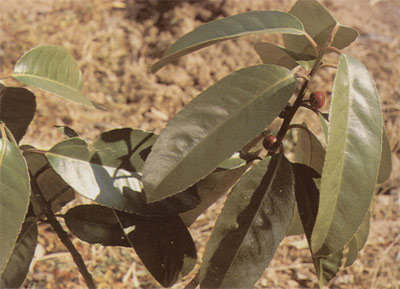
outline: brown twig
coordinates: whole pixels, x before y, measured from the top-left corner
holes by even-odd
[[[80,254],[74,246],[67,233],[62,227],[60,223],[57,220],[49,204],[44,197],[38,185],[36,178],[30,174],[31,179],[31,183],[33,190],[34,194],[33,195],[39,204],[41,209],[46,217],[48,222],[52,227],[61,241],[70,253],[75,263],[83,277],[86,283],[89,288],[96,288],[93,279],[91,275],[88,271],[86,266]]]

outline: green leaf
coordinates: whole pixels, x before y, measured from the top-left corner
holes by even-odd
[[[75,199],[75,192],[54,170],[49,164],[49,163],[44,155],[36,153],[27,153],[25,157],[29,170],[34,177],[36,177],[39,189],[46,200],[51,202],[51,208],[54,214],[57,212],[69,202]],[[35,215],[39,216],[42,212],[40,207],[35,198],[31,198],[31,201]],[[27,146],[23,146],[20,148],[25,149],[32,147]],[[34,191],[36,188],[32,188]]]
[[[217,221],[205,251],[199,277],[201,288],[252,288],[270,262],[279,244],[283,238],[290,222],[294,203],[294,196],[293,177],[289,161],[285,158],[283,153],[261,161],[245,174],[230,194]]]
[[[322,169],[324,165],[325,155],[325,150],[322,145],[318,138],[308,129],[305,123],[302,123],[302,128],[298,130],[296,147],[295,148],[295,156],[296,162],[306,165],[317,171],[318,173],[322,174]]]
[[[339,59],[339,64],[334,84],[330,114],[329,135],[324,167],[322,175],[319,210],[312,236],[312,250],[315,256],[325,256],[337,251],[345,245],[353,236],[361,224],[369,208],[378,174],[382,143],[382,118],[379,97],[374,83],[365,66],[352,57],[342,54]]]
[[[17,142],[21,140],[34,116],[36,108],[36,98],[34,94],[28,90],[24,88],[14,87],[7,87],[3,86],[0,90],[0,121],[3,121],[11,131],[13,135]]]
[[[132,245],[138,255],[146,267],[159,283],[166,287],[170,286],[176,282],[180,277],[189,273],[196,263],[196,250],[192,239],[189,233],[179,217],[175,216],[163,217],[145,217],[114,210],[98,205],[82,205],[71,209],[64,215],[67,227],[79,238],[90,243],[100,243],[106,246],[128,246]]]
[[[319,114],[319,118],[323,134],[324,134],[325,139],[325,143],[328,143],[329,129],[329,123],[325,117],[321,114]]]
[[[136,129],[126,128],[116,129],[102,133],[93,143],[92,147],[99,152],[100,157],[103,164],[106,165],[124,169],[135,172],[141,172],[144,164],[144,159],[141,153],[144,150],[150,148],[154,143],[157,137],[154,133],[144,131]]]
[[[303,26],[301,22],[291,15],[287,13],[276,11],[251,11],[222,19],[216,20],[202,25],[178,39],[164,54],[160,60],[152,66],[152,72],[155,72],[165,65],[182,56],[207,46],[227,40],[233,39],[254,34],[265,33],[283,33],[300,35],[304,33]]]
[[[313,260],[317,274],[319,286],[321,288],[327,284],[332,278],[334,278],[339,271],[342,263],[343,255],[343,250],[340,250],[328,256],[313,258]]]
[[[235,153],[229,158],[221,162],[218,166],[218,168],[222,169],[226,169],[228,170],[237,168],[245,165],[246,163],[246,161],[240,157],[240,153],[236,152],[238,153]]]
[[[94,107],[92,102],[80,92],[82,87],[82,75],[75,60],[68,52],[65,48],[58,46],[38,46],[25,53],[16,64],[12,76],[19,81],[27,85],[30,85],[56,94],[70,100],[89,106]]]
[[[197,207],[193,209],[180,214],[181,219],[185,224],[188,227],[193,224],[197,217],[203,213],[209,207],[230,190],[248,168],[249,168],[250,164],[242,166],[229,170],[222,170],[218,169],[216,170],[196,184],[199,196],[201,201]]]
[[[195,187],[191,187],[177,195],[159,202],[151,204],[146,203],[145,195],[142,189],[141,174],[118,167],[121,161],[118,157],[122,154],[106,148],[100,151],[89,150],[88,145],[84,140],[77,138],[72,138],[63,141],[55,145],[50,151],[45,154],[52,167],[63,179],[67,183],[77,192],[85,197],[95,201],[106,206],[123,211],[144,215],[159,215],[178,214],[195,207],[200,201]],[[121,151],[123,154],[123,149],[121,145]]]
[[[2,273],[12,253],[29,205],[30,187],[29,175],[26,163],[19,149],[15,144],[4,138],[0,138],[0,226],[1,230],[0,239],[1,248],[0,261],[0,271]]]
[[[33,258],[38,238],[38,230],[36,220],[33,218],[28,218],[23,224],[12,254],[6,266],[4,271],[0,277],[0,288],[19,288],[22,284],[29,270],[30,265]]]
[[[260,65],[242,69],[224,78],[200,94],[193,100],[170,122],[157,139],[143,169],[145,191],[149,202],[159,200],[181,191],[199,180],[211,172],[224,160],[240,149],[265,129],[287,104],[295,88],[295,79],[293,74],[287,69],[273,65]]]
[[[294,5],[289,12],[291,14],[295,16],[303,23],[305,31],[314,39],[320,49],[327,41],[330,34],[337,22],[327,9],[316,0],[299,0]],[[284,34],[283,37],[286,48],[297,53],[303,54],[316,55],[316,53],[305,36],[293,35]],[[340,25],[331,45],[339,49],[343,49],[352,43],[358,36],[358,32],[350,27]]]
[[[290,70],[299,65],[300,63],[304,68],[309,69],[311,68],[314,62],[315,57],[307,55],[301,55],[269,42],[259,42],[254,45],[254,48],[264,64],[274,64],[285,67]]]
[[[352,265],[357,258],[358,256],[358,252],[363,248],[367,241],[369,233],[370,227],[370,211],[368,211],[360,227],[355,235],[348,245],[349,249],[347,256],[345,265],[346,267]]]
[[[377,183],[380,184],[384,182],[390,177],[392,169],[391,150],[390,143],[385,129],[383,127],[382,140],[382,150],[380,164],[379,173]]]
[[[79,135],[76,131],[71,128],[67,126],[55,126],[57,130],[61,133],[67,138],[79,137]]]

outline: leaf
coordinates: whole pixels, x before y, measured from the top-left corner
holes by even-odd
[[[120,153],[106,149],[100,151],[89,150],[88,145],[84,140],[77,138],[72,138],[63,141],[55,145],[50,151],[45,154],[52,167],[63,179],[67,183],[77,192],[85,197],[95,201],[100,204],[123,211],[144,215],[159,215],[178,214],[195,207],[200,201],[195,187],[191,187],[183,192],[165,200],[148,205],[142,188],[141,175],[137,173],[116,167],[120,164],[120,160],[113,158],[121,155]],[[121,151],[123,154],[123,148],[121,147]],[[104,161],[107,165],[103,165]]]
[[[308,69],[313,65],[315,57],[307,55],[301,55],[269,42],[259,42],[254,45],[254,48],[264,64],[274,64],[285,67],[290,70],[299,65],[299,64]]]
[[[166,51],[161,59],[152,66],[152,72],[154,73],[165,65],[182,56],[207,46],[227,40],[233,39],[254,34],[265,33],[283,33],[300,35],[304,33],[303,26],[301,22],[291,15],[287,13],[276,11],[253,11],[244,13],[206,23],[198,27],[180,38]]]
[[[344,251],[340,250],[328,256],[313,258],[313,259],[317,274],[319,286],[321,288],[327,284],[330,280],[334,278],[339,271],[342,263],[343,256],[343,252]]]
[[[93,143],[92,147],[99,152],[102,164],[124,169],[135,172],[141,172],[144,164],[144,161],[140,153],[153,145],[157,137],[154,133],[144,131],[136,129],[126,128],[116,129],[102,133]]]
[[[310,131],[304,123],[300,126],[304,127],[302,129],[298,129],[297,140],[295,151],[295,158],[297,163],[300,163],[312,168],[321,174],[322,173],[322,169],[324,165],[325,155],[325,150],[322,145],[318,138]]]
[[[382,150],[380,163],[379,172],[377,183],[381,184],[387,180],[390,177],[392,169],[391,150],[390,143],[385,129],[383,127],[382,140]]]
[[[271,260],[279,244],[283,238],[290,222],[294,203],[294,196],[293,177],[289,162],[282,153],[261,161],[245,174],[230,194],[217,221],[205,251],[199,279],[202,288],[252,288]]]
[[[325,256],[337,251],[345,245],[353,236],[361,224],[369,208],[378,174],[382,143],[382,118],[379,97],[374,83],[365,66],[352,57],[342,54],[339,59],[339,64],[334,84],[330,113],[329,136],[324,167],[322,175],[319,210],[312,236],[312,250],[315,256]]]
[[[29,170],[32,175],[36,177],[39,189],[46,200],[51,202],[51,208],[53,213],[57,212],[69,202],[75,199],[75,191],[56,173],[52,167],[50,167],[49,163],[44,155],[36,153],[27,153],[25,157]],[[39,216],[42,212],[40,206],[37,202],[35,198],[31,198],[31,200],[35,214],[35,215]],[[22,146],[21,149],[26,149],[30,146]],[[34,186],[31,190],[35,190]]]
[[[229,158],[221,162],[218,166],[218,168],[223,169],[228,169],[228,170],[237,168],[245,165],[246,163],[246,161],[240,157],[240,153],[236,152],[238,153],[235,153]]]
[[[185,224],[188,227],[193,224],[197,217],[203,213],[209,207],[219,199],[232,188],[232,187],[239,179],[248,168],[249,168],[250,164],[242,166],[229,170],[222,170],[218,169],[216,170],[196,184],[199,196],[201,201],[198,206],[193,209],[180,214],[181,219]]]
[[[262,132],[282,110],[287,104],[295,88],[295,79],[292,73],[287,69],[273,65],[260,65],[242,69],[224,78],[200,94],[185,107],[167,126],[162,132],[155,143],[143,169],[144,183],[147,199],[150,202],[162,199],[181,191],[193,184],[211,172],[223,161],[239,150],[251,140]]]
[[[363,248],[367,241],[369,233],[370,227],[370,211],[368,211],[360,227],[355,235],[348,245],[349,249],[346,260],[345,266],[351,266],[357,258],[358,256],[358,252]]]
[[[76,131],[71,128],[67,126],[55,126],[58,131],[60,132],[67,138],[79,137],[79,135]]]
[[[34,94],[28,90],[24,88],[14,87],[7,87],[3,86],[0,90],[0,121],[3,121],[11,131],[13,135],[17,142],[21,140],[34,116],[36,108],[36,98]]]
[[[328,143],[329,129],[329,124],[326,118],[321,114],[319,114],[319,118],[323,134],[324,134],[325,139],[325,143]]]
[[[19,149],[15,144],[4,138],[0,138],[0,226],[1,230],[0,239],[1,248],[0,261],[0,273],[4,271],[6,264],[11,256],[19,233],[28,209],[30,192],[30,185],[28,171],[26,163]]]
[[[65,48],[58,46],[38,46],[26,52],[19,60],[15,66],[12,76],[17,80],[27,85],[30,85],[58,95],[67,99],[89,106],[94,107],[92,102],[80,92],[82,87],[82,75],[75,60],[68,52]]]
[[[118,211],[113,212],[113,210],[99,205],[83,205],[70,209],[65,216],[66,224],[73,233],[79,238],[90,243],[100,243],[104,245],[121,246],[127,246],[132,245],[138,255],[146,267],[159,283],[166,287],[170,286],[176,282],[178,278],[189,273],[196,263],[196,252],[192,238],[183,223],[177,216],[161,217],[145,217]]]
[[[35,218],[28,218],[23,224],[12,254],[6,266],[4,271],[1,275],[0,280],[0,288],[19,288],[24,281],[29,270],[30,265],[33,258],[38,238],[38,229]]]
[[[311,36],[320,48],[326,43],[330,34],[337,22],[327,9],[316,0],[299,0],[294,5],[289,12],[291,14],[295,16],[303,23],[305,31]],[[314,50],[305,36],[283,34],[283,37],[286,48],[297,53],[303,54],[316,55]],[[358,32],[350,27],[340,25],[331,45],[339,49],[343,49],[352,43],[358,36]]]
[[[285,236],[291,236],[304,234],[304,229],[301,220],[298,210],[297,203],[295,203],[291,220],[286,232]]]

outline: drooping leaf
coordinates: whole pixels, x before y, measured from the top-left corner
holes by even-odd
[[[304,128],[298,129],[296,148],[295,146],[295,156],[296,162],[306,165],[312,168],[321,174],[324,163],[325,157],[325,150],[322,145],[318,138],[308,129],[305,123],[303,123],[302,126]]]
[[[25,215],[28,209],[30,192],[30,184],[28,171],[26,163],[19,149],[16,145],[5,138],[0,138],[0,226],[1,230],[0,239],[1,248],[0,261],[0,274],[4,269],[13,251],[19,232],[24,221]]]
[[[298,209],[297,202],[296,202],[293,209],[293,212],[291,220],[286,232],[285,236],[291,236],[304,234],[304,230],[301,219]]]
[[[188,228],[197,218],[200,215],[209,207],[214,203],[232,188],[232,187],[249,167],[250,165],[240,166],[240,167],[229,170],[221,170],[217,169],[208,176],[201,180],[196,184],[199,196],[201,201],[198,206],[193,209],[180,214],[180,217]]]
[[[294,201],[294,190],[293,177],[289,161],[283,155],[279,154],[261,161],[245,174],[230,194],[218,219],[207,247],[203,258],[203,262],[199,277],[201,288],[252,288],[271,260],[279,244],[284,237],[291,218]]]
[[[49,164],[49,163],[44,155],[36,153],[27,153],[25,157],[30,173],[36,178],[39,189],[44,198],[51,203],[51,208],[54,213],[58,212],[61,208],[71,201],[75,199],[75,192],[54,170]],[[31,202],[36,216],[40,215],[42,212],[35,198],[31,198]],[[28,146],[23,146],[20,148],[24,149],[33,148]],[[32,190],[36,189],[34,186]]]
[[[301,55],[290,51],[284,48],[269,42],[259,42],[254,45],[254,48],[264,64],[274,64],[285,67],[290,70],[299,65],[302,65],[304,68],[309,69],[311,68],[314,62],[315,57],[307,55]]]
[[[179,217],[175,216],[163,217],[145,217],[118,211],[105,207],[97,205],[83,205],[70,209],[65,216],[66,223],[70,230],[79,238],[90,243],[100,243],[104,245],[119,246],[128,246],[132,245],[138,255],[146,267],[157,281],[167,287],[175,283],[180,277],[189,273],[196,263],[196,252],[193,241],[189,233]]]
[[[320,288],[321,288],[327,284],[332,278],[334,278],[339,271],[342,263],[343,255],[343,250],[340,250],[328,256],[313,258],[314,265],[316,269],[318,280],[318,281]]]
[[[315,256],[325,256],[337,251],[345,245],[353,236],[361,224],[369,208],[378,175],[382,143],[382,118],[379,97],[374,82],[363,64],[352,57],[342,54],[339,59],[339,64],[334,84],[330,114],[329,135],[324,167],[322,175],[319,210],[312,236],[312,249]]]
[[[87,143],[83,140],[78,138],[72,138],[63,141],[55,145],[51,150],[45,154],[52,168],[62,177],[65,182],[77,192],[85,197],[95,201],[100,204],[123,211],[144,215],[159,215],[178,214],[195,207],[200,201],[195,187],[191,187],[177,195],[166,199],[161,202],[157,202],[147,205],[145,195],[142,189],[141,174],[118,167],[120,163],[120,159],[113,159],[112,156],[119,158],[121,154],[106,148],[100,151],[90,150]]]
[[[30,85],[56,94],[70,100],[89,106],[94,107],[92,102],[80,92],[82,87],[82,75],[75,60],[65,48],[58,46],[38,46],[26,52],[19,60],[15,66],[12,76],[19,81],[27,85]]]
[[[207,46],[227,40],[249,35],[263,33],[283,33],[300,35],[304,33],[303,26],[301,22],[291,15],[287,13],[276,11],[252,11],[217,20],[202,25],[178,39],[164,54],[162,58],[152,66],[152,71],[155,72],[172,61],[177,59],[182,56]]]
[[[7,87],[3,86],[5,87],[0,88],[0,121],[3,121],[11,131],[13,135],[17,142],[21,140],[34,116],[36,108],[36,98],[34,94],[28,90],[24,88],[14,87]]]
[[[326,43],[330,34],[337,22],[327,9],[316,0],[299,0],[294,4],[289,13],[295,16],[303,23],[305,31],[311,36],[320,48]],[[316,53],[305,36],[284,34],[283,37],[286,48],[297,53],[303,54],[316,55]],[[339,49],[343,49],[352,43],[358,36],[358,32],[350,27],[340,25],[331,45]]]
[[[379,172],[377,183],[380,184],[384,182],[390,177],[392,169],[391,150],[390,143],[385,129],[383,127],[382,142],[382,150],[380,163]]]
[[[145,149],[151,147],[154,143],[157,137],[154,133],[144,131],[136,129],[126,128],[116,129],[102,133],[93,143],[92,147],[99,152],[102,163],[105,165],[121,168],[131,171],[137,172],[141,172],[144,162],[144,161],[140,153]]]
[[[35,250],[38,238],[38,230],[35,218],[28,218],[23,224],[12,254],[3,272],[0,277],[0,288],[19,288],[22,284],[28,272]]]
[[[273,65],[260,65],[242,69],[226,77],[200,94],[191,102],[170,122],[157,139],[143,169],[145,191],[149,202],[159,200],[181,191],[199,180],[211,172],[223,161],[239,150],[251,140],[262,132],[282,110],[286,105],[295,88],[295,79],[292,73],[287,69]]]
[[[76,131],[71,128],[67,126],[55,126],[57,130],[61,133],[67,138],[79,137],[79,135]]]
[[[347,256],[345,265],[346,267],[352,265],[357,258],[358,256],[358,252],[363,248],[367,241],[369,233],[370,227],[370,211],[368,211],[360,227],[351,241],[349,242],[348,246],[349,248]]]

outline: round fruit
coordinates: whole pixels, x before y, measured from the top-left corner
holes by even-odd
[[[320,91],[315,91],[313,92],[312,92],[309,99],[310,99],[310,104],[313,108],[318,109],[322,108],[324,106],[325,102],[325,96],[324,92]]]
[[[268,136],[264,138],[263,143],[264,148],[269,151],[274,152],[279,146],[279,142],[276,137],[272,135],[268,135]]]

